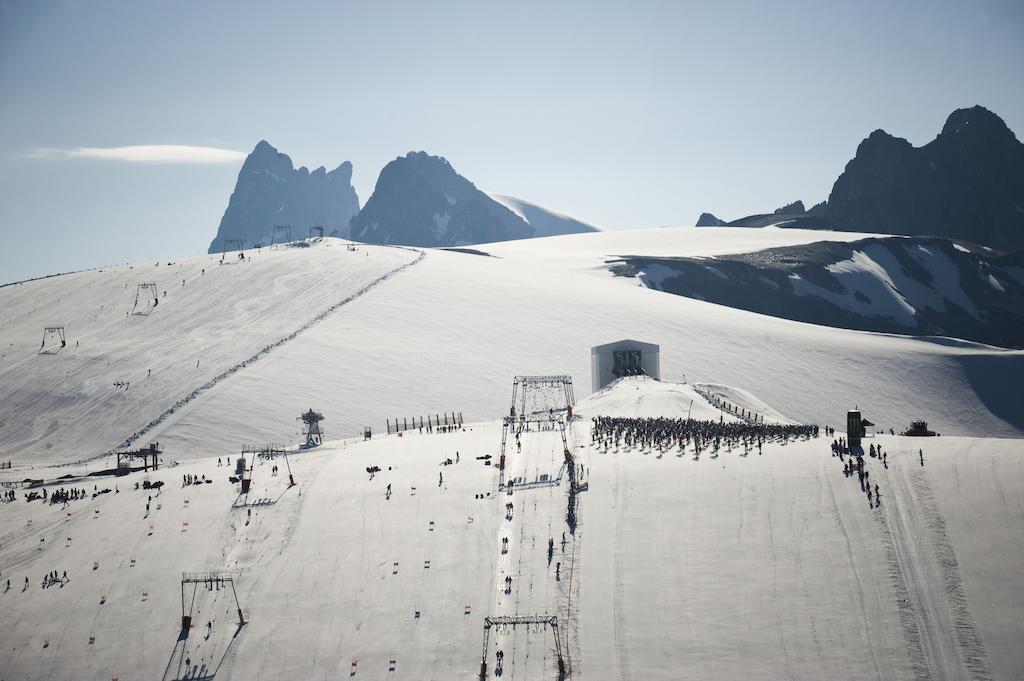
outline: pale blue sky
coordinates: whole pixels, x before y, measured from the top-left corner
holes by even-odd
[[[1019,135],[1024,131],[1024,4],[1015,0],[867,2],[531,2],[200,2],[0,0],[0,281],[131,260],[166,259],[205,251],[227,204],[241,161],[175,164],[92,158],[101,152],[69,153],[73,149],[153,145],[207,146],[247,153],[263,137],[302,165],[332,167],[350,159],[361,204],[369,197],[379,170],[388,161],[414,148],[443,156],[481,189],[511,194],[617,229],[693,223],[702,210],[732,219],[801,198],[809,205],[823,199],[862,138],[878,127],[922,145],[933,138],[952,109],[981,103],[994,111]]]

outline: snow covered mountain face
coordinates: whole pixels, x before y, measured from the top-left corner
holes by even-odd
[[[846,243],[826,242],[711,258],[624,258],[611,268],[618,274],[638,277],[650,288],[779,317],[836,327],[918,335],[951,336],[1011,348],[1024,348],[1024,255],[1018,252],[1003,254],[937,237],[933,238],[873,238]]]
[[[306,167],[294,168],[291,159],[265,141],[260,141],[243,163],[237,182],[208,253],[222,253],[226,240],[240,240],[243,248],[271,244],[275,225],[289,226],[291,240],[306,238],[311,227],[322,226],[325,235],[344,233],[351,219],[359,211],[359,200],[351,183],[352,165],[346,161],[330,172],[322,166],[310,172]]]
[[[512,211],[530,225],[534,230],[534,237],[544,237],[580,233],[600,231],[598,227],[592,224],[542,206],[514,197],[502,194],[488,193],[490,197]]]
[[[422,152],[412,152],[389,163],[382,169],[372,196],[351,223],[351,239],[365,243],[390,244],[424,247],[450,247],[529,238],[537,235],[537,230],[522,217],[475,187],[473,183],[457,173],[446,159]]]

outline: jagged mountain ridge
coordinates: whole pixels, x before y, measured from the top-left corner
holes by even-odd
[[[243,163],[235,188],[208,252],[213,253],[222,251],[226,240],[239,240],[245,248],[270,244],[275,225],[289,225],[292,239],[304,238],[312,226],[323,226],[325,234],[341,234],[346,230],[351,219],[359,210],[359,199],[351,182],[353,166],[348,160],[329,172],[322,166],[312,171],[304,167],[295,168],[289,156],[280,152],[263,139],[256,146]]]
[[[999,116],[980,106],[953,111],[936,139],[921,147],[914,147],[906,140],[877,129],[860,144],[854,157],[834,184],[825,213],[825,219],[838,229],[848,230],[856,228],[913,235],[938,235],[969,240],[1002,249],[1024,248],[1024,146]]]
[[[388,163],[382,170],[370,199],[351,223],[350,235],[353,240],[369,243],[429,247],[450,247],[534,237],[536,230],[524,219],[480,190],[470,181],[457,173],[446,159],[421,152],[411,152]]]
[[[834,183],[828,200],[806,210],[800,200],[769,213],[752,215],[728,222],[707,213],[701,214],[696,226],[760,227],[775,224],[786,227],[851,231],[868,231],[916,236],[934,235],[980,243],[998,249],[1019,249],[1024,247],[1024,146],[999,116],[979,105],[952,112],[935,140],[918,147],[878,129],[861,142],[854,157]]]

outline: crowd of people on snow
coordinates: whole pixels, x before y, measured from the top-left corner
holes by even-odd
[[[463,430],[462,424],[440,424],[429,423],[425,424],[421,424],[418,428],[420,435],[425,431],[428,433],[455,433]]]
[[[42,588],[46,588],[57,585],[62,586],[71,580],[67,577],[67,571],[65,570],[58,576],[58,570],[53,570],[45,575],[42,581]]]
[[[820,433],[817,425],[773,424],[689,419],[605,417],[598,416],[592,419],[591,443],[605,447],[618,446],[668,449],[677,446],[680,450],[692,445],[698,453],[703,449],[738,446],[761,448],[763,443],[773,441],[784,442],[791,439],[817,437]]]
[[[81,499],[86,499],[88,496],[84,488],[80,489],[73,488],[67,489],[62,487],[53,491],[49,496],[49,500],[51,504],[55,504],[60,503],[67,506],[71,501],[75,501]],[[44,488],[44,499],[46,499]]]
[[[870,507],[877,508],[881,505],[881,496],[878,484],[871,482],[870,472],[866,467],[862,447],[855,450],[851,449],[843,436],[833,440],[831,444],[832,456],[838,457],[843,464],[843,475],[848,478],[857,475],[861,491],[865,493]],[[888,469],[888,461],[887,452],[883,451],[881,444],[870,443],[868,450],[868,458],[877,458],[882,464],[884,468]]]
[[[190,474],[185,474],[183,477],[183,482],[182,487],[203,484],[212,484],[213,480],[206,478],[205,473],[201,476],[197,476]]]

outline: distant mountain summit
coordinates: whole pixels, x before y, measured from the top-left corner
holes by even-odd
[[[704,212],[699,217],[695,225],[697,227],[704,227],[725,226],[727,223],[710,213]]]
[[[351,182],[352,164],[346,161],[329,173],[322,166],[311,172],[304,167],[295,169],[290,158],[262,140],[245,160],[209,253],[221,252],[226,240],[241,240],[244,249],[271,243],[275,225],[290,225],[292,239],[304,238],[312,226],[323,226],[325,234],[371,243],[431,247],[448,247],[599,230],[594,225],[515,197],[481,192],[471,181],[458,174],[444,158],[414,151],[387,164],[381,172],[373,193],[362,210]]]
[[[860,144],[854,157],[834,184],[825,212],[825,219],[839,229],[879,231],[910,235],[938,235],[969,240],[1002,249],[1024,248],[1024,147],[999,116],[980,106],[955,110],[948,118],[941,132],[932,142],[918,148],[904,140],[877,129]]]
[[[822,217],[825,203],[817,204],[807,211],[801,199],[776,209],[770,213],[765,213],[750,215],[731,221],[722,220],[709,213],[702,213],[698,219],[695,226],[702,227],[726,226],[731,227],[761,227],[774,226],[794,228],[819,228],[827,226]]]
[[[325,234],[344,234],[350,221],[359,212],[359,200],[351,183],[352,165],[348,160],[329,172],[322,166],[310,172],[306,167],[294,168],[291,159],[264,140],[259,142],[244,162],[227,208],[208,252],[221,252],[225,240],[241,240],[245,248],[271,243],[274,225],[290,225],[292,239],[305,238],[311,226],[323,226]]]
[[[533,237],[536,230],[519,215],[475,187],[473,183],[457,173],[446,159],[421,152],[412,152],[389,163],[382,169],[372,195],[351,224],[351,239],[362,242],[427,247],[458,246]]]
[[[829,199],[806,210],[800,200],[782,207],[771,213],[757,214],[726,222],[704,212],[696,226],[764,227],[770,225],[797,228],[879,232],[913,236],[930,235],[961,239],[1003,250],[1024,249],[1024,146],[999,116],[980,106],[956,110],[949,116],[938,137],[920,148],[878,129],[861,142],[854,156],[833,186]]]

